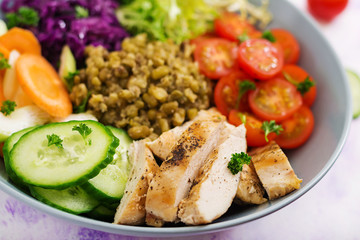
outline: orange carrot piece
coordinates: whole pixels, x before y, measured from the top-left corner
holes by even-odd
[[[4,95],[3,88],[3,79],[0,75],[0,104],[1,106],[2,102],[6,100]]]
[[[10,54],[10,51],[2,44],[0,44],[0,54],[1,52],[4,56],[4,58],[8,59]]]
[[[30,53],[34,54],[41,55],[41,47],[37,39],[33,33],[31,31],[15,27],[11,29],[8,32],[1,36],[0,37],[0,44],[2,45],[9,51],[16,49],[18,51],[22,54],[25,53]]]
[[[63,83],[55,70],[46,59],[39,55],[25,53],[18,58],[15,65],[17,79],[22,89],[29,98],[39,107],[54,117],[65,117],[72,113],[72,106],[69,95]]]

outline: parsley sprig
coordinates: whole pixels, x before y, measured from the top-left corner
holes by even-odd
[[[288,73],[284,72],[283,73],[285,79],[291,83],[296,86],[297,90],[303,95],[308,92],[311,88],[311,87],[315,86],[315,82],[310,80],[310,78],[311,77],[307,76],[304,81],[300,82],[295,81]]]
[[[10,64],[8,62],[8,58],[7,60],[1,52],[0,55],[0,70],[4,69],[11,68]]]
[[[37,26],[40,19],[37,10],[36,12],[33,8],[25,7],[20,7],[17,12],[14,12],[6,14],[5,17],[7,21],[7,25],[9,29],[14,27],[17,26],[22,27],[27,26],[31,26],[35,27]]]
[[[273,120],[269,121],[264,121],[262,124],[261,129],[263,130],[265,134],[265,139],[267,143],[269,141],[267,137],[269,133],[270,134],[272,132],[276,133],[277,135],[281,134],[279,133],[284,130],[281,125],[275,124],[277,123]]]
[[[66,81],[68,89],[71,93],[72,89],[72,88],[74,84],[74,77],[78,75],[79,75],[79,71],[77,70],[74,72],[69,72],[67,76],[64,77],[64,78]]]
[[[63,140],[57,135],[55,134],[50,134],[52,135],[47,135],[48,142],[48,146],[50,146],[54,145],[60,149],[63,149],[63,145],[62,144]]]
[[[275,41],[276,43],[276,39],[270,30],[267,30],[263,32],[262,37],[263,38],[268,40],[269,41],[274,43]]]
[[[227,167],[231,172],[234,175],[241,171],[242,171],[243,165],[245,164],[249,165],[251,161],[251,157],[247,154],[243,152],[239,153],[236,153],[232,154],[231,160],[229,162]]]
[[[255,83],[249,80],[244,80],[239,83],[239,90],[238,95],[236,101],[235,109],[238,109],[240,104],[241,99],[244,94],[250,90],[255,90],[256,88],[256,87]]]
[[[92,133],[92,129],[85,124],[84,123],[80,123],[80,124],[73,127],[72,130],[73,131],[78,131],[79,133],[83,138],[86,144],[92,145],[91,144],[91,139],[89,139],[86,143],[86,138]]]
[[[0,112],[4,114],[6,116],[10,115],[15,109],[16,105],[17,106],[15,102],[8,100],[7,100],[3,102],[1,107]]]

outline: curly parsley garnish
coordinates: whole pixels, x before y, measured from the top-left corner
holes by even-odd
[[[277,123],[273,120],[269,121],[264,121],[261,127],[261,128],[265,133],[265,139],[267,143],[269,141],[267,137],[269,133],[270,134],[272,132],[276,133],[278,135],[281,133],[279,132],[284,130],[283,129],[281,125],[275,124]]]
[[[81,136],[83,137],[84,141],[90,145],[91,145],[91,139],[88,140],[88,142],[86,142],[86,138],[92,133],[92,129],[87,126],[86,124],[82,123],[80,123],[80,124],[73,127],[72,130],[73,131],[78,131]]]
[[[6,116],[10,115],[15,109],[16,105],[17,106],[15,102],[8,100],[7,100],[3,102],[1,107],[0,112],[4,114]]]
[[[306,77],[304,81],[300,82],[296,82],[288,73],[284,72],[283,73],[285,79],[291,83],[296,86],[297,90],[303,95],[309,91],[311,87],[315,86],[315,82],[311,81],[309,76]]]
[[[242,171],[243,165],[245,164],[249,165],[251,161],[251,157],[247,154],[243,152],[239,153],[233,153],[230,161],[227,166],[228,168],[231,172],[234,175],[241,171]]]
[[[243,95],[250,90],[255,90],[256,88],[256,86],[254,82],[248,80],[244,80],[239,83],[239,90],[238,95],[236,101],[235,109],[238,109],[239,107],[240,102]]]
[[[14,27],[17,26],[22,27],[27,26],[31,26],[35,27],[37,26],[40,19],[37,10],[36,12],[33,8],[25,7],[20,7],[17,12],[14,12],[6,14],[5,17],[7,20],[7,25],[9,29]]]
[[[263,32],[262,37],[262,38],[266,39],[271,42],[276,42],[276,38],[274,36],[271,32],[270,30],[267,30]]]
[[[63,145],[62,144],[63,140],[57,135],[55,134],[50,134],[52,135],[47,135],[48,142],[48,146],[50,146],[54,145],[60,149],[63,149]]]
[[[11,68],[10,64],[8,62],[8,58],[7,60],[1,52],[0,55],[0,70],[4,69]]]

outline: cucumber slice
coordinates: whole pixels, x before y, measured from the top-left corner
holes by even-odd
[[[110,209],[102,205],[97,206],[95,209],[88,213],[86,214],[90,217],[99,220],[103,221],[112,222],[114,221],[114,218],[116,211],[115,209]]]
[[[353,117],[354,119],[360,116],[360,77],[354,72],[350,70],[346,70],[347,76],[350,84],[352,97],[353,109]]]
[[[30,186],[30,191],[33,196],[39,200],[49,205],[59,209],[70,213],[77,214],[86,213],[91,211],[100,204],[99,202],[86,193],[83,189],[78,186],[72,187],[62,190],[46,189],[38,187]]]
[[[38,125],[42,125],[50,120],[49,114],[34,105],[30,105],[17,109],[8,116],[4,116],[1,112],[0,115],[0,142],[4,141],[12,134],[26,128]]]
[[[88,191],[88,193],[92,195],[100,201],[109,202],[107,203],[118,202],[122,198],[130,170],[130,166],[127,153],[129,147],[132,142],[132,140],[124,130],[108,126],[107,128],[111,130],[114,135],[120,140],[120,144],[115,151],[116,152],[113,161],[96,176],[83,185],[84,189]]]
[[[66,78],[69,74],[70,73],[74,73],[76,70],[76,61],[73,55],[69,46],[67,45],[65,45],[62,49],[61,55],[60,56],[60,60],[59,75],[62,80],[64,83],[68,91],[71,92],[73,84],[73,83],[66,80]]]
[[[60,123],[53,123],[39,127],[23,135],[15,145],[10,153],[10,166],[17,176],[23,181],[28,184],[45,188],[59,189],[63,189],[82,183],[95,176],[112,161],[115,150],[119,144],[119,140],[111,133],[111,131],[101,124],[95,121],[87,120],[89,121],[72,121]],[[74,126],[79,126],[81,122],[93,130],[87,137],[85,141],[79,133],[72,130]],[[48,146],[47,135],[57,134],[62,140],[63,149],[54,145]]]
[[[36,126],[28,128],[27,128],[17,132],[11,135],[5,142],[3,148],[3,153],[5,168],[7,173],[9,177],[14,183],[14,184],[23,189],[27,189],[27,185],[19,178],[16,175],[12,169],[9,164],[10,152],[18,140],[26,133],[36,128]]]

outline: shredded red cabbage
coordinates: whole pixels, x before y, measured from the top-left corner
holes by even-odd
[[[40,19],[38,26],[29,28],[37,37],[42,47],[42,53],[55,67],[58,63],[60,53],[62,48],[65,44],[69,45],[76,59],[82,61],[84,57],[83,55],[84,49],[87,45],[101,45],[110,50],[119,50],[123,39],[129,35],[120,25],[115,15],[115,10],[118,6],[117,0],[3,0],[1,6],[2,12],[7,13],[17,11],[20,7],[25,6],[33,8],[38,12]],[[75,6],[80,6],[88,10],[89,16],[85,18],[76,18]]]

